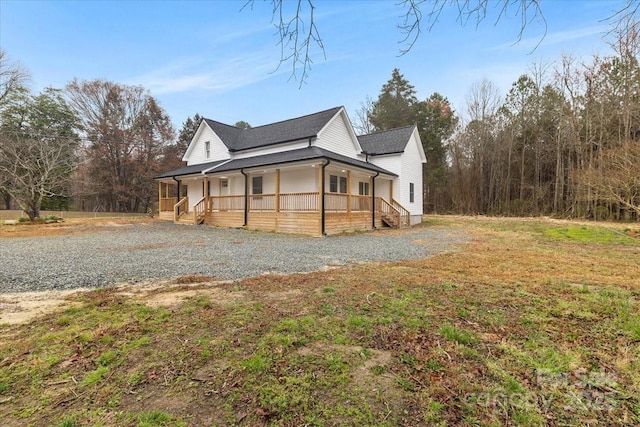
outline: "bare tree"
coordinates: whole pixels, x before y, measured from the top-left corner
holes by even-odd
[[[375,128],[369,119],[374,109],[374,101],[371,96],[367,95],[364,101],[360,103],[360,107],[356,111],[355,120],[353,124],[354,128],[359,135],[363,135],[368,134],[374,132]]]
[[[634,215],[640,219],[640,144],[630,140],[617,147],[606,149],[599,158],[599,167],[582,170],[579,174],[580,178],[588,188],[588,192],[583,196],[590,197],[597,195],[598,202],[605,201],[619,205],[625,210],[631,213],[626,219]]]
[[[30,77],[29,72],[18,63],[9,60],[4,50],[0,49],[0,107],[6,103],[9,97],[24,89],[24,85]]]
[[[66,87],[72,107],[76,110],[80,118],[88,143],[86,154],[87,160],[85,175],[90,178],[90,191],[97,196],[108,210],[128,212],[143,210],[147,210],[154,199],[155,188],[152,178],[160,172],[162,154],[167,146],[174,140],[174,131],[168,116],[153,97],[144,88],[137,86],[128,86],[100,80],[82,82],[75,80]]]
[[[2,126],[0,130],[0,172],[7,180],[6,192],[12,196],[32,221],[39,216],[42,202],[46,197],[65,196],[66,186],[76,165],[75,151],[78,145],[78,139],[75,133],[77,118],[57,91],[50,89],[36,97],[28,97],[22,102],[12,106],[2,112]]]

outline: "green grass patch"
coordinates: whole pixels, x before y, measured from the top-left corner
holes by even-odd
[[[637,244],[637,241],[623,233],[601,227],[585,226],[571,226],[569,227],[545,228],[543,232],[545,236],[554,240],[591,244],[595,243],[602,244],[620,244],[624,245],[631,244]]]
[[[474,332],[464,329],[460,328],[450,325],[446,325],[441,327],[439,331],[442,336],[449,340],[457,342],[459,344],[470,346],[475,345],[478,341],[478,336]]]

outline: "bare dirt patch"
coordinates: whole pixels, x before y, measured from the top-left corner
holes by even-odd
[[[18,324],[27,323],[38,317],[52,313],[79,304],[73,301],[78,294],[84,290],[77,290],[13,293],[2,294],[0,297],[0,324]]]
[[[41,223],[33,223],[26,222],[13,225],[0,225],[0,238],[25,237],[41,237],[102,232],[107,232],[116,227],[123,227],[130,226],[134,224],[149,224],[157,220],[145,217],[138,217],[134,218],[79,218],[67,219],[63,222],[47,224]]]
[[[182,304],[187,299],[202,296],[210,298],[213,303],[224,305],[248,299],[246,292],[238,291],[230,291],[221,287],[233,281],[208,281],[203,277],[199,281],[187,283],[181,282],[182,278],[171,280],[158,280],[141,283],[122,283],[106,288],[122,297],[147,305],[153,308],[163,307],[168,308]],[[13,325],[27,323],[39,317],[58,312],[81,304],[77,302],[83,294],[95,291],[95,289],[73,289],[75,290],[10,293],[2,294],[0,298],[0,324]]]

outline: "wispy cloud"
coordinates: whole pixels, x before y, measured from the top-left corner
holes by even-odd
[[[187,58],[180,61],[168,64],[160,68],[130,79],[128,83],[141,85],[147,88],[156,95],[185,92],[196,90],[206,90],[216,92],[224,92],[250,85],[269,78],[273,75],[277,65],[272,54],[258,52],[222,58],[209,59],[197,58]]]
[[[603,25],[599,25],[563,31],[561,31],[533,37],[523,38],[522,40],[511,43],[507,43],[501,44],[487,48],[487,51],[497,51],[515,47],[525,50],[532,51],[542,46],[549,46],[561,44],[578,40],[596,35],[602,35],[607,31],[607,27]]]

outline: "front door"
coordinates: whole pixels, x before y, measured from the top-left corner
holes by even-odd
[[[220,179],[219,182],[220,187],[219,189],[219,193],[221,197],[220,200],[220,211],[226,211],[230,209],[230,199],[226,198],[221,198],[230,194],[229,189],[229,183],[228,179]]]

